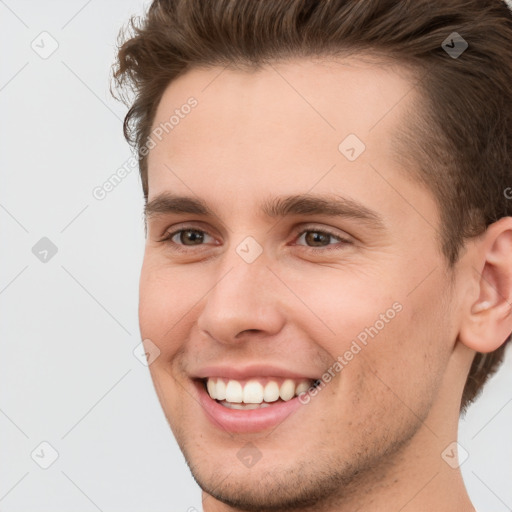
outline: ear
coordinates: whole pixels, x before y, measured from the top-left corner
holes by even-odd
[[[504,217],[489,226],[478,242],[479,250],[473,269],[477,276],[478,288],[478,299],[471,302],[465,316],[459,336],[460,341],[468,347],[478,352],[485,353],[491,352],[499,348],[505,341],[512,331],[512,217]]]

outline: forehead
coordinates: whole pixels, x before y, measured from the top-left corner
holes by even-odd
[[[413,87],[410,74],[403,68],[389,64],[385,66],[382,61],[370,58],[351,57],[344,60],[317,60],[299,59],[274,63],[252,71],[221,67],[195,68],[170,83],[164,92],[153,121],[153,127],[167,123],[174,112],[185,104],[191,96],[199,103],[185,124],[198,130],[196,136],[203,136],[206,128],[209,136],[235,134],[242,125],[246,134],[255,130],[271,135],[276,128],[286,127],[286,131],[280,135],[291,134],[294,140],[303,139],[314,130],[319,130],[319,136],[335,135],[335,139],[347,132],[355,132],[362,138],[374,131],[378,134],[380,125],[392,123],[399,113]],[[173,127],[173,138],[177,145],[184,143],[177,125]],[[216,121],[215,125],[204,126],[213,116]]]
[[[411,74],[404,68],[399,68],[375,59],[352,56],[344,60],[322,60],[300,59],[273,63],[255,71],[218,67],[192,69],[170,84],[162,96],[153,123],[153,133],[161,127],[148,158],[149,180],[149,199],[171,188],[183,193],[205,196],[232,193],[249,197],[270,189],[290,193],[301,193],[315,186],[328,191],[334,186],[347,189],[350,196],[371,193],[370,181],[378,182],[377,186],[382,187],[382,178],[377,177],[376,171],[400,167],[393,157],[392,138],[395,130],[408,120],[404,112],[417,97]],[[362,154],[353,162],[343,153],[344,143]]]

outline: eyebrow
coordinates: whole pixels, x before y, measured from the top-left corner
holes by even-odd
[[[290,215],[322,215],[336,217],[352,218],[361,221],[378,230],[384,230],[385,224],[382,217],[375,211],[370,209],[361,203],[350,198],[334,195],[307,194],[274,197],[266,200],[260,205],[261,213],[270,218],[280,218]],[[153,217],[168,214],[190,214],[217,217],[213,210],[203,200],[193,197],[176,195],[170,192],[166,192],[158,195],[144,206],[144,214],[147,220]]]

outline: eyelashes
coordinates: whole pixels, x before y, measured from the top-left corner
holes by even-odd
[[[294,243],[293,245],[317,252],[322,252],[334,250],[339,250],[352,243],[351,241],[325,228],[312,227],[308,227],[297,231],[293,239],[297,241],[304,238],[306,245]],[[212,240],[216,239],[206,231],[195,227],[180,227],[182,228],[166,233],[164,237],[157,241],[167,245],[179,252],[189,252],[195,248],[205,246],[205,243],[192,244],[188,245],[184,243],[177,242],[173,240],[178,235],[180,235],[178,239],[182,242],[182,234],[187,233],[195,234],[192,238],[198,237],[199,242],[204,242],[209,236]],[[311,236],[309,240],[303,237],[308,234],[314,234],[319,235],[330,241],[330,239],[336,239],[339,243],[335,244],[328,243],[327,245],[313,246],[307,244],[307,241],[312,242]]]
[[[308,233],[313,233],[320,234],[329,238],[333,238],[338,240],[338,242],[342,245],[350,244],[350,241],[330,231],[325,229],[310,228],[308,229],[304,229],[297,234],[299,240]],[[303,245],[299,244],[299,245],[308,249],[317,250],[334,250],[340,248],[334,244],[330,244],[323,246],[315,246]]]

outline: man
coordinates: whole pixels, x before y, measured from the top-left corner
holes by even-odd
[[[146,206],[147,242],[140,283],[140,328],[148,353],[158,353],[149,369],[161,404],[194,477],[202,489],[204,511],[474,511],[455,460],[458,418],[499,364],[512,327],[512,16],[501,0],[392,2],[383,0],[306,1],[302,0],[157,0],[119,49],[115,77],[120,88],[130,86],[136,95],[125,121],[125,136],[137,147]]]

